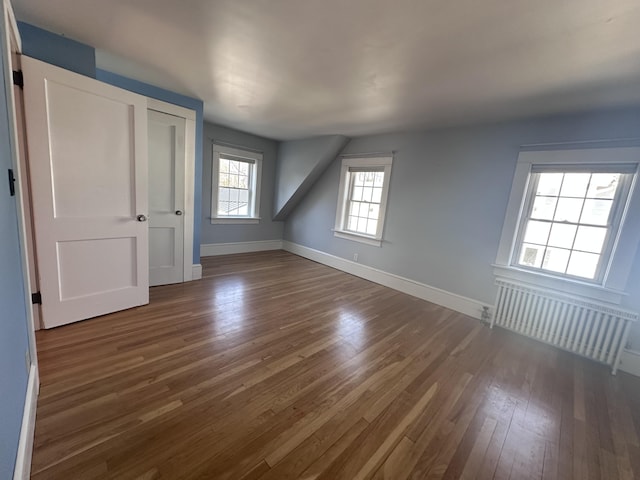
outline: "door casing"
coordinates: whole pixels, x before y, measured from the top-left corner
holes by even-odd
[[[185,151],[184,194],[183,227],[183,274],[184,282],[193,280],[193,241],[194,219],[195,153],[195,130],[196,112],[189,109],[155,99],[147,98],[147,109],[171,115],[185,119]],[[153,185],[149,185],[149,190],[153,189]]]

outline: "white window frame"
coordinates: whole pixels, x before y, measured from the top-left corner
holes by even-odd
[[[522,151],[519,155],[495,264],[494,272],[497,276],[530,283],[575,295],[584,296],[617,304],[621,303],[634,257],[640,238],[640,194],[635,187],[638,175],[638,166],[640,162],[640,147],[616,147],[608,148]],[[528,193],[531,189],[532,173],[537,167],[542,168],[565,167],[569,169],[581,166],[597,167],[606,165],[619,166],[632,169],[628,195],[624,204],[620,205],[619,222],[615,237],[611,242],[609,257],[603,260],[602,273],[595,281],[560,275],[545,271],[518,266],[515,257],[519,249],[518,241],[521,235],[522,226],[528,214]]]
[[[392,164],[394,159],[390,156],[377,156],[375,157],[349,157],[343,158],[341,168],[337,207],[334,231],[336,237],[355,241],[371,245],[380,247],[382,243],[385,219],[388,200],[388,194]],[[350,172],[350,168],[361,169],[365,169],[369,167],[374,168],[383,168],[384,176],[376,234],[372,235],[347,230],[345,226],[348,214],[348,207],[350,199],[350,193],[352,184],[351,177],[354,172]]]
[[[212,168],[211,214],[211,224],[257,224],[260,220],[259,212],[260,206],[260,191],[263,154],[259,152],[226,146],[213,143]],[[250,197],[249,206],[249,215],[245,216],[228,216],[218,215],[219,172],[221,156],[228,157],[233,160],[245,161],[250,164],[250,184],[249,193]]]

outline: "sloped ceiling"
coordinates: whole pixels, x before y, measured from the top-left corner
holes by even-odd
[[[422,127],[438,126],[640,103],[640,2],[636,0],[322,0],[312,1],[288,0],[136,0],[12,0],[19,19],[97,47],[99,67],[204,100],[207,120],[276,139],[291,139],[328,134],[358,135]]]

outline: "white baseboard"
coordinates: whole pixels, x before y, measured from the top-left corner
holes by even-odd
[[[619,370],[629,373],[636,376],[640,377],[640,351],[630,350],[627,349],[622,352],[619,368]]]
[[[272,250],[279,250],[283,248],[283,240],[267,240],[265,241],[258,241],[211,244],[202,244],[200,250],[200,255],[204,257],[208,256],[212,256],[254,252]]]
[[[193,264],[192,267],[192,280],[198,280],[202,278],[202,265],[200,264]]]
[[[27,480],[30,478],[36,415],[37,399],[39,387],[38,371],[36,365],[31,365],[30,369],[23,416],[13,480]]]
[[[421,283],[410,279],[393,274],[317,250],[287,241],[283,241],[283,249],[292,253],[382,285],[422,299],[459,312],[480,320],[483,306],[492,307],[488,304]]]

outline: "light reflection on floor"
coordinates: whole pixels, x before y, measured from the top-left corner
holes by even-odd
[[[366,333],[366,320],[360,316],[358,312],[342,308],[338,313],[338,321],[336,324],[337,328],[336,333],[342,337],[346,341],[358,351],[360,351],[364,345],[367,336]]]
[[[222,334],[235,330],[242,329],[247,313],[245,310],[245,304],[246,286],[244,280],[239,277],[228,277],[216,283],[213,288],[211,299],[211,305],[214,309],[213,326],[215,334]]]

